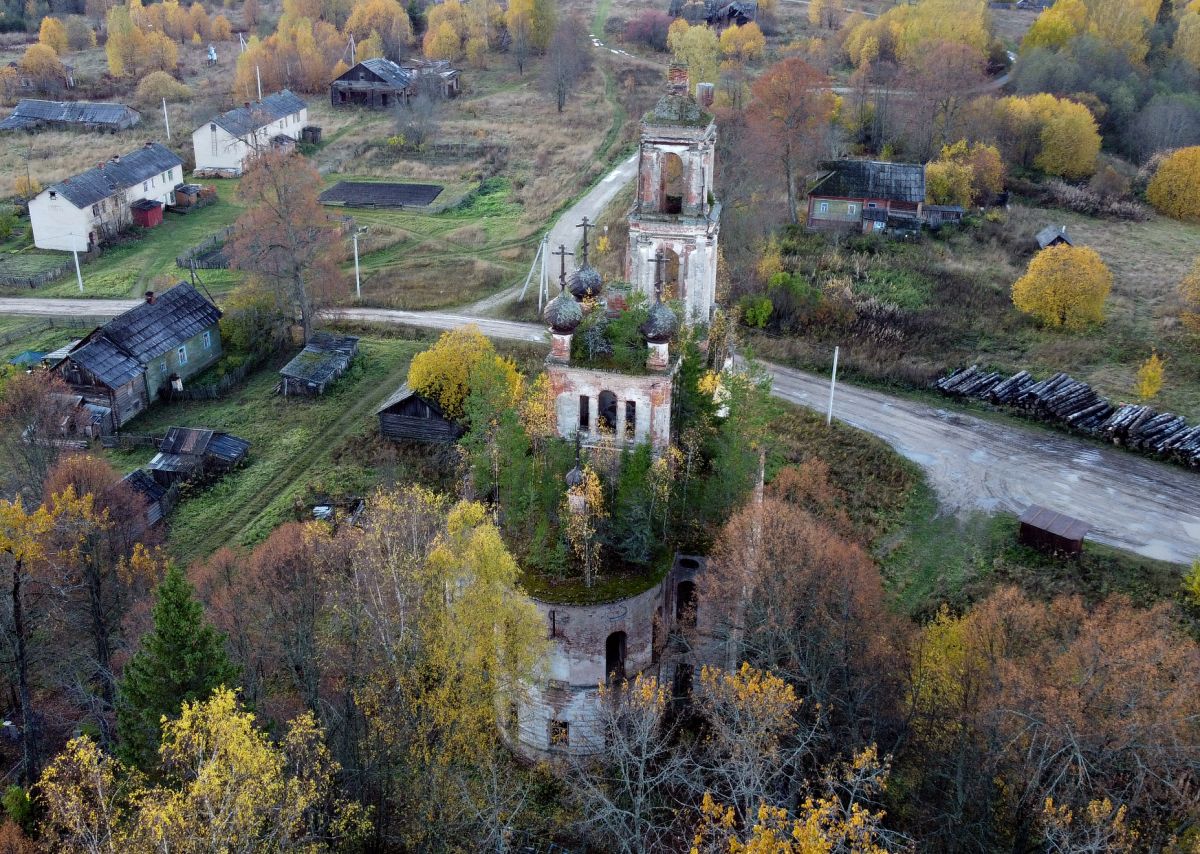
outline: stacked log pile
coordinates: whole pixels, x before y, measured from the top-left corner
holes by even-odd
[[[1033,417],[1060,424],[1078,432],[1200,469],[1200,425],[1189,425],[1183,417],[1170,413],[1161,413],[1149,406],[1136,404],[1114,404],[1086,384],[1060,372],[1038,382],[1026,370],[1010,376],[972,366],[954,371],[934,384],[936,388],[947,395],[982,400],[995,405],[1015,408]]]

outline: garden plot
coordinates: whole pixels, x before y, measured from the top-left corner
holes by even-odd
[[[320,202],[327,205],[342,205],[350,207],[424,207],[432,204],[443,191],[443,186],[434,184],[418,184],[383,182],[359,182],[341,181],[320,195]]]

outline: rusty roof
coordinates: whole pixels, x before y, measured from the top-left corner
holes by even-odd
[[[1090,529],[1090,524],[1059,512],[1037,505],[1030,505],[1019,518],[1021,524],[1030,526],[1067,540],[1082,540]]]

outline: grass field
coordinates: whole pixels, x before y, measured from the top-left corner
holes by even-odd
[[[228,431],[252,443],[248,464],[210,485],[187,492],[171,516],[167,541],[170,553],[183,563],[206,555],[222,545],[250,545],[262,539],[282,521],[306,517],[314,496],[325,494],[364,494],[391,470],[390,478],[407,479],[412,475],[388,448],[378,449],[370,439],[375,431],[375,408],[406,379],[409,359],[426,345],[420,342],[383,338],[361,340],[360,355],[349,372],[322,398],[286,398],[271,393],[278,380],[279,361],[252,375],[248,381],[223,400],[179,402],[157,406],[127,426],[131,433],[160,435],[173,425],[200,427]],[[147,448],[109,452],[112,462],[123,471],[146,464],[154,452]]]

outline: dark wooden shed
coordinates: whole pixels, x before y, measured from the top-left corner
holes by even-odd
[[[1038,505],[1031,505],[1019,518],[1019,540],[1021,544],[1049,553],[1062,554],[1078,557],[1082,552],[1084,538],[1091,527],[1087,523],[1064,514]]]
[[[153,478],[149,472],[143,469],[137,469],[123,477],[123,482],[144,500],[145,506],[141,529],[151,527],[159,523],[167,512],[167,497],[169,490]]]
[[[405,384],[383,403],[377,411],[380,422],[380,435],[394,441],[411,441],[448,443],[456,440],[463,434],[463,428],[447,417],[436,403],[414,392]]]
[[[159,451],[146,466],[152,477],[163,486],[194,479],[202,476],[231,470],[245,460],[250,446],[245,440],[227,433],[195,428],[171,427],[159,445]]]
[[[336,336],[321,331],[313,334],[304,349],[279,371],[282,377],[280,389],[284,396],[305,395],[320,395],[324,393],[328,385],[345,373],[357,353],[359,338],[352,336]]]

